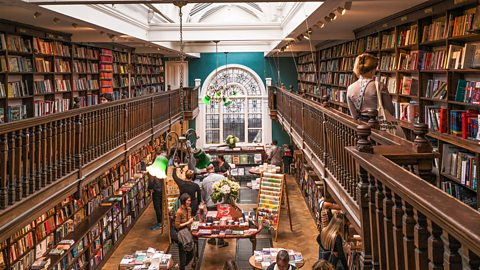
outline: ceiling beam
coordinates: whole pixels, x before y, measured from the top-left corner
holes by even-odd
[[[26,2],[34,4],[43,5],[61,5],[84,4],[139,4],[172,3],[177,2],[173,0],[142,0],[144,1],[138,0],[23,0]],[[268,0],[259,0],[255,1],[243,0],[209,0],[208,3],[234,3],[257,2],[272,2]],[[187,3],[205,3],[205,0],[188,0]],[[318,2],[315,0],[301,0],[300,2]],[[293,2],[290,0],[276,0],[276,2]]]

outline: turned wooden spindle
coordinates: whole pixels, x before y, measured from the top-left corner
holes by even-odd
[[[380,127],[380,125],[378,119],[378,111],[374,109],[369,109],[366,114],[366,115],[369,119],[367,123],[368,125],[369,126],[374,129],[379,129]]]
[[[427,141],[426,135],[428,132],[428,126],[424,123],[415,123],[414,126],[414,133],[416,136],[414,140],[415,148],[414,150],[418,153],[427,153],[432,152],[432,147],[428,140]]]
[[[327,95],[323,95],[321,99],[322,101],[322,106],[327,107],[328,107],[329,103],[328,105],[329,96]]]
[[[0,209],[5,209],[7,204],[7,171],[8,149],[8,143],[7,134],[3,134],[1,135],[0,136]]]
[[[369,137],[371,133],[371,127],[367,125],[360,125],[358,126],[357,127],[357,150],[361,152],[368,153],[373,153],[373,146],[370,140],[369,141]]]

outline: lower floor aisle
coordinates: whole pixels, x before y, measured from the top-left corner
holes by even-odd
[[[295,250],[301,252],[305,260],[305,265],[302,269],[311,269],[318,256],[318,246],[316,242],[316,237],[318,233],[317,229],[296,181],[292,176],[287,176],[287,181],[291,213],[292,225],[293,230],[290,230],[287,208],[283,207],[281,211],[280,228],[276,242],[272,239],[273,247],[281,247]],[[133,253],[137,250],[147,249],[149,246],[160,250],[168,250],[168,238],[166,232],[156,231],[149,230],[155,219],[153,204],[151,204],[134,226],[104,266],[103,269],[108,270],[118,269],[120,261],[124,255]],[[238,251],[236,241],[232,239],[228,240],[229,246],[225,247],[218,247],[213,245],[205,244],[204,253],[199,256],[201,260],[197,269],[208,270],[217,270],[222,269],[226,260],[235,260],[235,255]],[[273,238],[273,234],[267,234],[263,233],[256,238],[264,238],[264,240],[258,240],[257,249],[261,246],[260,242],[268,242],[269,238]],[[246,204],[239,204],[243,210],[252,210],[255,204]]]

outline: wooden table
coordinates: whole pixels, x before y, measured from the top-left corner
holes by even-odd
[[[253,233],[245,235],[218,235],[214,234],[208,235],[200,235],[199,236],[198,231],[192,231],[192,234],[196,248],[195,251],[195,263],[198,258],[198,240],[199,238],[210,239],[244,239],[248,238],[252,244],[252,254],[254,250],[255,252],[256,246],[256,237],[258,233],[262,230],[262,227],[259,227],[255,233]]]
[[[255,269],[262,270],[262,266],[261,263],[257,263],[255,260],[255,256],[253,254],[249,259],[249,264]],[[300,262],[295,264],[296,268],[299,269],[303,267],[305,263],[306,262],[302,261]]]

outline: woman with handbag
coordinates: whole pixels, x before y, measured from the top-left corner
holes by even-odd
[[[190,245],[193,245],[193,240],[190,230],[191,224],[195,221],[193,220],[190,206],[191,202],[191,198],[189,194],[184,193],[179,197],[181,205],[177,211],[175,217],[175,228],[177,232],[178,236],[179,261],[179,269],[184,270],[186,265],[188,265],[193,258],[193,247]],[[184,239],[189,237],[192,239],[191,242]]]
[[[365,113],[372,109],[379,110],[379,119],[386,116],[381,114],[380,109],[384,110],[391,115],[393,115],[395,110],[391,98],[385,85],[374,80],[374,76],[378,65],[378,58],[368,53],[363,53],[356,58],[353,71],[358,78],[359,79],[349,86],[347,90],[347,103],[351,114],[354,119],[360,119],[367,122],[369,120]],[[388,121],[390,119],[384,119]]]
[[[319,259],[327,260],[329,262],[333,265],[334,269],[340,270],[341,269],[345,270],[348,269],[347,259],[343,249],[343,239],[342,237],[345,224],[345,218],[344,214],[338,211],[334,215],[327,227],[321,230],[320,236],[316,239],[321,241],[319,241],[320,250]]]

